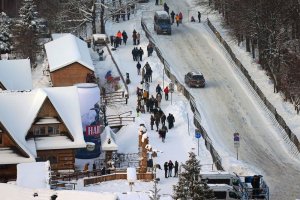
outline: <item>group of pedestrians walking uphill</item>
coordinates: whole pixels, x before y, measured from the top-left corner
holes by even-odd
[[[172,176],[172,172],[174,168],[174,175],[173,177],[178,177],[178,168],[179,166],[177,161],[176,160],[174,165],[173,163],[170,159],[169,162],[165,162],[164,164],[165,178],[172,177]]]

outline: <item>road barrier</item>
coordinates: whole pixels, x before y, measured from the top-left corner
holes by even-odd
[[[184,85],[179,82],[175,75],[173,75],[170,71],[170,66],[168,62],[164,58],[162,55],[161,51],[159,49],[156,45],[154,40],[143,19],[142,17],[141,24],[142,27],[145,32],[146,36],[153,45],[155,50],[158,57],[162,63],[163,64],[165,73],[170,80],[176,85],[177,89],[177,91],[181,92],[189,101],[190,103],[191,109],[194,113],[193,120],[195,127],[200,130],[202,135],[205,142],[206,148],[210,151],[213,161],[215,165],[218,170],[224,170],[223,166],[222,165],[221,158],[213,146],[212,142],[207,133],[205,129],[202,127],[201,122],[201,116],[197,108],[196,103],[194,98],[185,87]]]

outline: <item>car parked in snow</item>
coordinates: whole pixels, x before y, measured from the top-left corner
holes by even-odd
[[[185,83],[190,87],[203,87],[201,88],[205,87],[205,79],[202,73],[193,71],[194,72],[188,72],[185,76]]]

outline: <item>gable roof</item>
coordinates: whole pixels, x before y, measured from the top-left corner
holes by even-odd
[[[28,59],[22,59],[18,60],[0,60],[0,81],[4,87],[8,90],[29,90],[33,88],[31,71],[30,60]]]
[[[16,143],[28,154],[30,158],[35,159],[38,150],[55,149],[59,149],[82,148],[86,146],[85,142],[83,138],[81,119],[79,101],[77,89],[74,85],[70,87],[60,87],[37,89],[31,91],[19,92],[4,91],[0,92],[0,121]],[[24,140],[35,119],[39,111],[47,97],[48,97],[58,113],[74,139],[74,141],[72,141],[66,137],[44,137],[41,139],[34,139]],[[0,163],[2,163],[2,159],[0,156]]]
[[[87,45],[87,43],[78,38],[71,34],[66,34],[66,35],[56,39],[52,41],[45,44],[46,53],[48,59],[50,72],[60,69],[64,67],[73,63],[77,62],[89,69],[93,71],[94,71],[94,68],[92,60]]]

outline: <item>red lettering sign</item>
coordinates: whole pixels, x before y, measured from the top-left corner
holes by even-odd
[[[100,127],[99,125],[95,125],[93,126],[86,126],[86,130],[85,135],[88,136],[93,136],[100,135]]]

